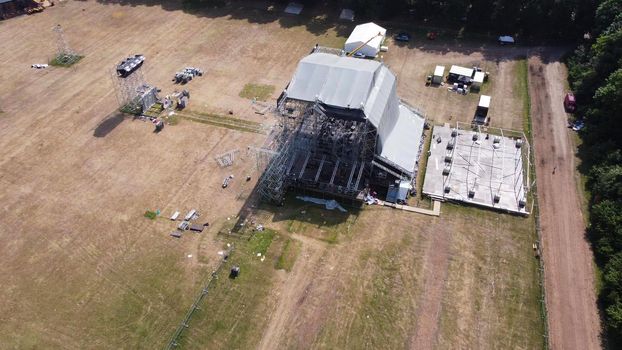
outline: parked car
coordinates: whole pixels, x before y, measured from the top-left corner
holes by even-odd
[[[498,43],[501,45],[513,45],[515,42],[514,38],[512,36],[508,36],[507,35],[503,36],[500,36],[498,39]]]
[[[569,113],[574,113],[576,109],[576,100],[574,95],[570,92],[569,92],[565,95],[564,102],[564,107],[566,112]]]
[[[404,32],[400,32],[394,36],[394,40],[398,41],[407,42],[411,40],[411,35],[408,33]]]

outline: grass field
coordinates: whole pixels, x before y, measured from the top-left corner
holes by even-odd
[[[240,93],[240,97],[253,100],[254,99],[261,101],[267,101],[269,97],[274,93],[275,87],[271,85],[253,84],[250,83],[245,85],[243,89]]]
[[[444,205],[439,219],[375,206],[348,209],[348,213],[333,212],[289,197],[285,207],[258,206],[251,196],[258,174],[254,157],[241,151],[231,167],[222,168],[213,160],[217,154],[262,144],[270,127],[279,122],[266,115],[257,115],[250,100],[239,96],[249,82],[261,87],[251,98],[263,93],[272,105],[275,92],[286,86],[299,61],[316,44],[340,48],[354,24],[335,22],[338,12],[325,15],[319,7],[299,17],[287,17],[259,2],[234,2],[222,7],[187,12],[177,3],[148,4],[74,1],[50,8],[35,16],[24,16],[1,22],[0,41],[7,47],[0,52],[0,77],[7,77],[0,86],[0,175],[1,233],[0,347],[12,349],[151,349],[164,347],[221,257],[217,253],[229,242],[237,247],[182,338],[183,348],[337,348],[341,349],[412,348],[540,348],[542,324],[538,310],[530,221],[489,211]],[[482,63],[491,73],[490,93],[493,97],[494,126],[520,129],[522,102],[514,94],[516,48],[506,52],[469,43],[453,48],[441,40],[432,43],[418,37],[406,46],[387,40],[390,50],[382,59],[398,76],[398,93],[404,100],[424,110],[431,122],[470,121],[478,95],[460,96],[424,86],[427,66]],[[193,93],[186,115],[173,116],[163,132],[155,134],[152,124],[115,114],[118,107],[110,78],[111,70],[124,56],[141,52],[148,58],[142,69],[147,81],[161,88],[163,96],[179,88],[169,80],[178,68],[190,65],[204,68],[205,75],[184,86]],[[32,70],[29,63],[49,57],[56,50],[49,29],[62,22],[69,43],[85,57],[69,69]],[[196,208],[210,227],[201,234],[185,233],[180,240],[168,236],[177,225],[166,218],[176,211],[186,212]],[[244,206],[269,231],[239,237],[226,234]],[[227,275],[231,264],[241,265],[241,276],[233,281]],[[178,51],[169,48],[181,35],[187,39]],[[221,188],[222,178],[236,174],[228,189]],[[144,216],[146,210],[162,213],[152,219]],[[253,181],[242,181],[250,173]]]

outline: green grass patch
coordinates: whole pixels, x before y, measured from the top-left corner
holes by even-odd
[[[438,348],[452,348],[451,345],[460,344],[465,348],[474,348],[481,341],[476,333],[469,332],[462,334],[455,331],[466,323],[473,322],[480,324],[493,325],[486,344],[491,348],[500,349],[510,348],[539,349],[547,348],[544,338],[546,321],[541,312],[542,289],[538,281],[540,277],[539,260],[535,258],[530,244],[537,239],[534,217],[523,217],[461,205],[446,203],[443,207],[443,215],[446,221],[457,228],[452,234],[451,251],[460,252],[452,257],[449,262],[439,328],[441,342]],[[469,299],[461,299],[467,287],[469,291]],[[482,232],[479,227],[488,227],[487,231]]]
[[[527,59],[525,58],[517,61],[516,66],[516,74],[515,91],[517,91],[522,102],[522,110],[523,130],[530,140],[532,136],[531,131],[530,102],[529,90],[528,85],[528,68]]]
[[[270,229],[264,229],[263,231],[255,233],[249,240],[249,250],[256,254],[261,252],[261,255],[265,255],[267,251],[271,244],[276,232]]]
[[[234,244],[235,248],[228,260],[210,286],[209,293],[204,299],[200,309],[194,313],[189,325],[180,338],[180,349],[246,349],[255,348],[259,342],[270,317],[268,300],[273,287],[275,273],[274,264],[270,261],[281,249],[281,244],[273,244],[273,240],[280,243],[278,234],[274,231],[267,229],[248,238],[243,238],[226,241]],[[240,273],[238,277],[234,279],[229,278],[229,273],[232,265],[239,265]],[[259,251],[268,258],[263,261],[257,255]]]
[[[531,104],[528,81],[529,75],[527,57],[517,61],[516,66],[516,81],[515,90],[517,91],[522,102],[522,109],[523,131],[531,144],[532,150],[530,153],[529,168],[532,177],[531,181],[534,183],[528,195],[528,203],[535,203],[533,210],[529,219],[531,230],[535,240],[540,241],[540,233],[537,229],[536,221],[538,217],[539,213],[537,202],[537,197],[533,194],[537,193],[535,161],[533,146],[533,138],[531,108]],[[535,289],[534,293],[538,293],[540,316],[542,320],[541,329],[543,335],[542,348],[548,348],[548,330],[547,319],[548,315],[545,302],[544,277],[542,260],[538,260],[536,271],[536,277],[539,283],[538,288]]]
[[[275,269],[280,269],[289,272],[291,271],[299,253],[301,248],[301,244],[299,241],[289,238],[284,244],[281,254],[278,259],[275,265]]]
[[[78,55],[59,55],[55,57],[48,63],[52,66],[63,67],[67,68],[77,63],[82,59],[84,58],[84,56]]]
[[[247,83],[244,87],[240,93],[239,96],[243,98],[251,99],[255,99],[261,101],[266,101],[271,96],[275,89],[274,85],[269,85],[257,84]]]
[[[180,119],[177,115],[173,114],[169,116],[164,116],[163,118],[168,125],[176,125],[179,123],[179,119]]]
[[[398,349],[403,347],[408,338],[406,334],[417,321],[416,304],[424,284],[418,282],[421,275],[423,255],[417,246],[419,240],[402,228],[397,228],[391,238],[380,246],[373,246],[358,252],[357,264],[348,275],[343,277],[345,285],[341,299],[345,305],[342,309],[348,310],[347,326],[344,326],[344,317],[338,313],[330,316],[318,337],[319,348],[344,349]]]
[[[180,118],[184,118],[192,121],[216,126],[240,131],[245,132],[249,132],[262,134],[266,133],[261,124],[256,122],[217,114],[190,111],[176,112],[176,115]]]
[[[144,214],[144,217],[149,218],[147,219],[155,220],[157,216],[157,214],[156,212],[147,210]]]
[[[343,213],[336,210],[330,211],[323,208],[317,205],[310,205],[305,203],[289,214],[287,228],[288,232],[302,234],[333,244],[338,243],[342,237],[349,237],[351,232],[351,228],[356,220],[356,215],[348,213]],[[300,203],[292,204],[294,205],[305,202],[294,200]]]

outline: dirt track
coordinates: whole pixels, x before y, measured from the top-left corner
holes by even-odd
[[[566,126],[566,115],[563,109],[564,83],[566,75],[563,65],[558,62],[545,64],[538,57],[530,57],[529,62],[529,86],[530,90],[537,178],[545,267],[546,299],[549,317],[550,343],[552,349],[600,349],[599,333],[600,323],[597,312],[593,268],[593,257],[589,244],[584,238],[585,224],[581,209],[580,195],[577,190],[575,157],[573,144]]]

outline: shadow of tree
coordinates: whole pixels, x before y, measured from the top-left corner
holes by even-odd
[[[284,13],[285,5],[281,3],[275,3],[267,1],[235,1],[213,0],[184,0],[180,1],[158,0],[96,0],[102,4],[129,6],[158,6],[167,11],[182,11],[199,17],[214,18],[227,17],[232,20],[244,20],[254,24],[264,24],[277,22],[284,28],[303,26],[311,33],[318,35],[324,34],[330,29],[334,28],[339,36],[347,36],[354,26],[351,22],[339,22],[338,16],[341,8],[332,2],[326,2],[312,6],[308,4],[300,15],[292,15]]]

